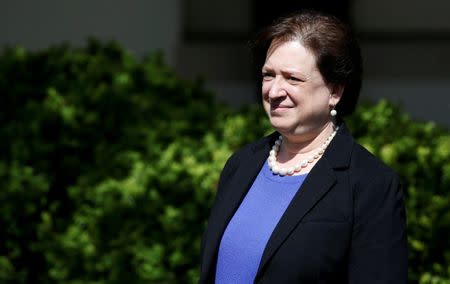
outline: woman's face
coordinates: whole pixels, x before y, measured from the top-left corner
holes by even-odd
[[[331,121],[330,110],[336,105],[340,98],[342,91],[341,87],[335,92],[328,87],[316,66],[316,60],[314,55],[300,43],[296,41],[289,41],[269,49],[262,71],[263,76],[262,89],[263,104],[273,127],[283,135],[304,137],[306,139],[312,138],[320,132],[327,123]]]

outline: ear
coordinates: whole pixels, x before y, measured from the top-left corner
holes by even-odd
[[[330,108],[334,108],[337,105],[341,98],[344,90],[344,86],[340,85],[335,85],[330,87],[330,93],[329,102]]]

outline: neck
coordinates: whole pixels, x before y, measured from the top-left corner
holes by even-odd
[[[305,135],[300,136],[292,135],[287,136],[283,135],[283,142],[281,146],[280,153],[280,158],[283,157],[288,160],[292,159],[299,155],[307,154],[321,146],[324,141],[332,134],[336,126],[330,121],[317,130],[312,133]]]
[[[337,129],[334,129],[333,124],[329,124],[322,129],[313,139],[293,143],[293,140],[286,139],[280,136],[273,146],[268,158],[268,163],[270,168],[274,174],[287,175],[294,175],[303,172],[308,172],[322,155],[332,140],[336,133]],[[318,143],[322,144],[316,147],[311,146]],[[315,148],[308,151],[305,151],[305,148]],[[288,151],[294,149],[296,150],[291,152]]]

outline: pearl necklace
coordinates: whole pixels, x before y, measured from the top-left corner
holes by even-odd
[[[288,175],[292,175],[297,172],[299,172],[302,168],[306,168],[309,164],[313,162],[321,156],[336,134],[339,127],[336,128],[332,133],[326,140],[318,149],[314,154],[306,159],[304,159],[294,166],[289,168],[282,168],[276,165],[276,158],[282,142],[282,136],[280,135],[273,146],[271,151],[270,151],[268,159],[268,163],[269,167],[273,173],[281,176]]]

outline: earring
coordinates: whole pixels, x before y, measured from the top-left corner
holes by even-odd
[[[334,108],[330,111],[330,115],[333,117],[335,117],[337,114],[337,112]]]

